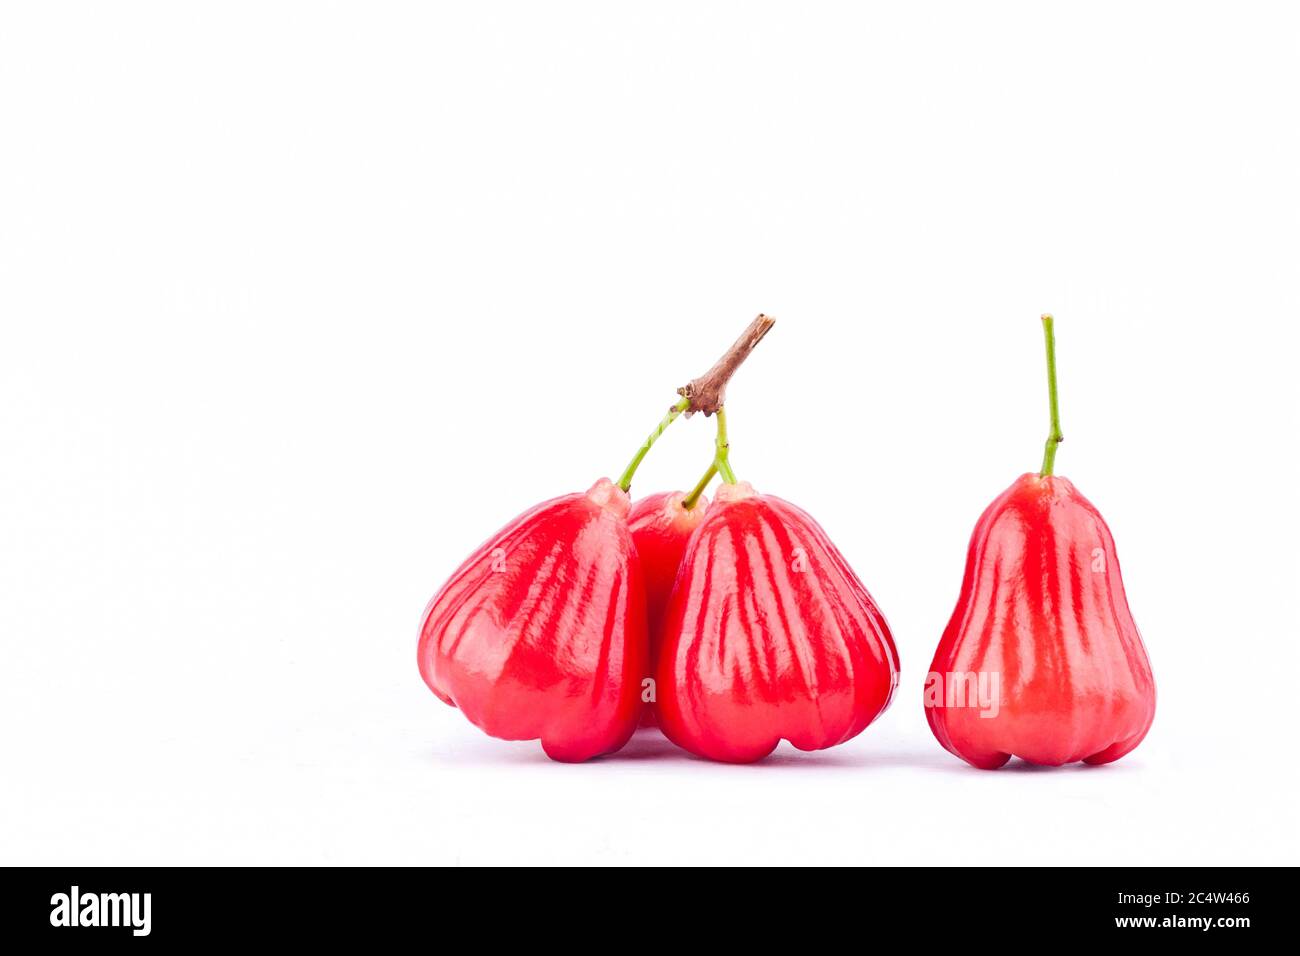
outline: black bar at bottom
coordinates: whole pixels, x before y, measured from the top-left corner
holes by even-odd
[[[582,871],[552,873],[330,868],[9,868],[5,873],[8,889],[0,897],[0,939],[79,940],[84,943],[221,942],[361,943],[423,939],[430,945],[447,945],[450,933],[477,932],[481,943],[496,948],[513,936],[525,944],[661,950],[701,941],[688,927],[711,923],[724,936],[785,932],[865,935],[864,941],[884,931],[916,936],[918,944],[980,945],[1025,935],[1173,941],[1178,946],[1197,939],[1227,945],[1289,933],[1293,917],[1282,910],[1294,881],[1292,869],[926,868],[782,872],[674,870],[593,878]]]

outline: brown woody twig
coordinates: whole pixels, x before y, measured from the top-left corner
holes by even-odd
[[[688,416],[699,411],[709,417],[724,405],[726,385],[731,377],[776,322],[772,317],[760,314],[750,324],[745,331],[709,371],[678,389],[678,394],[689,400],[689,406],[685,413]]]

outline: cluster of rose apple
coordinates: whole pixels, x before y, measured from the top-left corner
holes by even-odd
[[[549,757],[576,762],[621,749],[641,723],[656,724],[671,741],[695,754],[720,761],[751,762],[767,756],[783,738],[804,751],[832,747],[858,735],[887,707],[898,681],[899,658],[886,621],[856,574],[816,521],[798,507],[737,480],[730,466],[724,403],[727,380],[774,323],[761,314],[710,371],[679,390],[680,397],[616,482],[601,477],[589,490],[545,501],[511,521],[465,561],[427,605],[418,647],[419,670],[433,693],[492,736],[509,740],[539,739]],[[946,748],[979,767],[997,767],[1014,754],[1042,764],[1113,761],[1140,743],[1154,715],[1154,686],[1142,643],[1128,610],[1110,533],[1092,505],[1051,470],[1059,433],[1051,318],[1045,316],[1053,429],[1041,472],[1025,475],[991,505],[975,529],[960,599],[927,679],[926,711],[935,735]],[[716,418],[715,458],[694,489],[629,499],[632,476],[651,446],[674,419],[697,412]],[[999,701],[971,706],[942,690],[945,677],[976,678],[996,673]],[[704,490],[719,475],[723,482],[710,502]]]

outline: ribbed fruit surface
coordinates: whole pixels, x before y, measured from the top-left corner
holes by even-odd
[[[946,749],[977,767],[994,770],[1015,755],[1035,764],[1058,765],[1073,762],[1104,763],[1118,759],[1140,743],[1155,718],[1155,686],[1146,651],[1129,609],[1111,532],[1097,509],[1064,477],[1024,474],[986,509],[972,534],[959,601],[940,642],[927,681],[927,718],[936,737]],[[996,708],[972,699],[953,675],[974,675],[992,689],[991,675],[996,675]]]
[[[578,761],[619,749],[633,733],[641,710],[640,687],[649,665],[644,590],[640,562],[626,521],[631,501],[614,483],[602,478],[586,494],[571,494],[544,503],[519,516],[480,547],[437,593],[426,610],[417,653],[421,676],[439,698],[460,708],[468,719],[490,735],[509,740],[540,739],[546,754],[557,760]]]
[[[856,575],[816,522],[796,506],[772,496],[758,494],[746,483],[723,485],[690,541],[663,624],[664,641],[658,664],[659,723],[668,738],[696,754],[718,760],[747,763],[768,755],[783,737],[802,750],[818,750],[842,743],[860,732],[886,708],[897,682],[898,658],[885,619]]]

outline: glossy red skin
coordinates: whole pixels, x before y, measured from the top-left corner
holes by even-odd
[[[519,516],[480,547],[446,583],[426,608],[418,649],[419,671],[438,698],[461,709],[469,720],[492,736],[510,740],[540,739],[546,754],[559,761],[580,761],[619,749],[633,734],[641,711],[640,684],[649,666],[642,568],[627,525],[629,497],[605,478],[584,494],[572,494],[546,502]]]
[[[978,768],[997,769],[1014,754],[1031,763],[1056,766],[1077,761],[1100,765],[1120,758],[1141,743],[1155,717],[1155,687],[1146,651],[1130,612],[1111,533],[1098,511],[1064,477],[1024,474],[982,514],[971,539],[961,594],[931,666],[931,674],[999,672],[1001,687],[998,715],[982,718],[975,707],[926,706],[929,724],[942,746]]]
[[[653,672],[661,640],[661,626],[681,561],[691,535],[707,513],[708,499],[702,495],[690,510],[681,506],[686,494],[679,491],[652,494],[635,502],[629,515],[629,525],[641,562],[646,589],[648,630],[650,641],[650,677]],[[642,710],[641,726],[655,726],[657,705],[650,701]]]
[[[860,732],[887,707],[898,679],[898,657],[885,620],[846,561],[811,517],[787,501],[756,493],[744,482],[722,487],[689,544],[664,621],[664,641],[657,669],[659,725],[669,739],[695,754],[717,760],[741,763],[759,760],[771,752],[783,737],[801,750],[817,750],[843,743]],[[804,570],[797,570],[797,548],[802,548]]]

